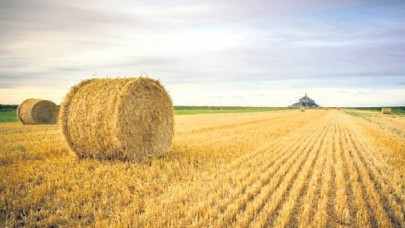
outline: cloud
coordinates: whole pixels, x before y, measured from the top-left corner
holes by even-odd
[[[405,4],[401,1],[356,0],[338,1],[311,0],[303,4],[299,0],[279,1],[231,1],[227,0],[213,1],[113,1],[69,1],[25,0],[19,1],[5,0],[0,2],[0,40],[4,45],[0,46],[0,94],[6,93],[1,88],[8,88],[17,91],[29,84],[35,88],[48,87],[58,88],[60,93],[79,81],[89,77],[118,76],[124,77],[140,75],[143,71],[160,80],[171,88],[183,90],[183,86],[192,86],[191,96],[173,91],[175,100],[179,104],[201,103],[205,100],[207,105],[214,105],[216,101],[204,95],[213,87],[225,91],[219,95],[224,103],[264,104],[273,94],[265,93],[265,89],[259,89],[261,84],[276,84],[279,90],[330,88],[337,93],[340,89],[394,89],[399,96],[398,88],[405,76],[405,45],[403,25],[405,21]],[[282,93],[280,104],[288,104],[291,100],[290,94]],[[265,94],[260,101],[255,100],[254,95],[247,90]],[[241,97],[234,97],[238,93],[245,94]],[[364,101],[369,101],[364,95]]]

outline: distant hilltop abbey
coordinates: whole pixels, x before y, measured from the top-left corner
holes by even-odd
[[[307,94],[305,94],[305,96],[300,99],[299,100],[299,101],[288,107],[308,107],[310,108],[319,107],[319,105],[315,103],[315,101],[307,96]]]

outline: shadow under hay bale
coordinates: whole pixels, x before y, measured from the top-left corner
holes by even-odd
[[[38,99],[28,99],[23,102],[17,107],[17,117],[21,123],[26,125],[47,124],[56,124],[58,115],[58,108],[55,103],[51,101]]]
[[[147,78],[129,78],[127,79],[92,79],[84,81],[72,88],[61,105],[60,116],[60,122],[63,133],[71,149],[81,158],[116,159],[135,161],[140,161],[149,157],[161,156],[169,152],[174,132],[173,127],[174,123],[172,101],[162,85],[157,81]]]

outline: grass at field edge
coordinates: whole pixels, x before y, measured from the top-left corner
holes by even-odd
[[[0,123],[12,122],[16,122],[18,121],[16,115],[16,111],[0,111]]]
[[[256,112],[271,111],[280,110],[280,108],[249,108],[233,109],[235,108],[229,109],[224,108],[220,109],[210,109],[206,108],[204,109],[175,109],[174,111],[174,115],[185,115],[206,114],[211,114],[232,113],[237,113],[252,112]],[[15,122],[17,122],[16,112],[8,110],[9,111],[0,111],[0,123]]]

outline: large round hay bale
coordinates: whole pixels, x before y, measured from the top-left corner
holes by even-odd
[[[305,107],[300,107],[300,111],[303,112],[305,112]]]
[[[86,80],[73,87],[66,96],[60,110],[60,123],[65,137],[70,147],[78,156],[83,158],[88,157],[102,159],[118,159],[134,161],[140,161],[148,157],[163,155],[170,151],[174,130],[174,126],[172,101],[162,85],[157,81],[142,77],[140,78],[114,79],[94,79]]]
[[[58,108],[56,104],[51,101],[38,99],[27,99],[18,106],[17,111],[17,117],[21,123],[28,125],[43,124],[56,124],[58,115]]]
[[[391,108],[382,108],[381,111],[382,114],[391,114],[392,110]]]

